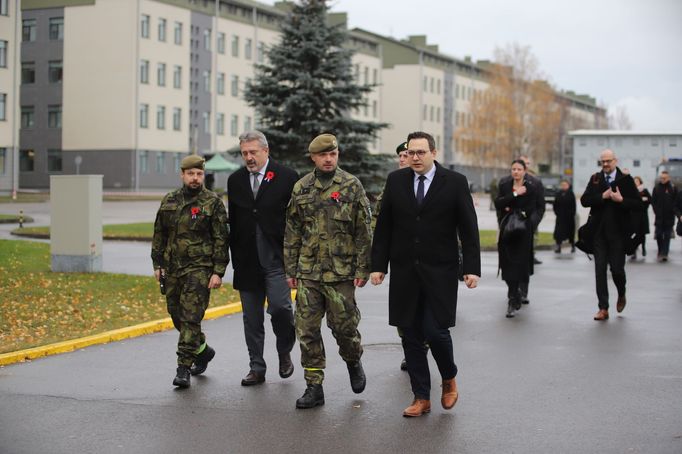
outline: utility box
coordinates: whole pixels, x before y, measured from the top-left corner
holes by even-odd
[[[51,246],[51,268],[53,272],[102,272],[102,199],[103,175],[64,175],[50,177],[51,224],[50,228]]]

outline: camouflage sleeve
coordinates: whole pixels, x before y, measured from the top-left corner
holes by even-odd
[[[355,215],[355,227],[354,238],[356,250],[356,278],[368,280],[370,271],[370,257],[372,233],[371,228],[372,215],[369,201],[361,185],[357,194],[357,209]]]
[[[299,211],[297,210],[296,195],[294,191],[287,207],[286,214],[286,221],[283,252],[284,258],[285,273],[287,277],[296,277],[297,273],[298,258],[302,242],[301,238],[302,228],[302,222]]]
[[[223,277],[226,271],[226,268],[229,262],[228,237],[228,226],[227,213],[224,204],[221,199],[216,198],[214,204],[214,214],[211,219],[211,234],[213,242],[213,273]]]
[[[374,232],[379,214],[383,197],[384,192],[382,189],[382,191],[378,196],[375,202],[374,210],[372,211],[371,224],[371,231]]]
[[[164,251],[165,251],[168,239],[168,235],[167,226],[164,225],[162,211],[160,208],[157,213],[154,225],[151,253],[152,260],[154,269],[165,268],[164,259]],[[160,204],[163,205],[163,204],[165,200]]]

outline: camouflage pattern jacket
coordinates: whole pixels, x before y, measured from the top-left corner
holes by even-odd
[[[370,227],[371,217],[370,206],[363,187],[357,178],[337,167],[334,176],[325,188],[316,177],[314,172],[307,174],[295,184],[287,210],[284,249],[285,272],[287,276],[322,282],[340,282],[358,278],[368,280],[370,264],[371,232]]]
[[[155,269],[164,268],[168,274],[179,276],[200,268],[209,268],[216,274],[222,277],[229,262],[227,216],[225,207],[221,199],[214,193],[204,188],[197,195],[192,195],[186,189],[181,188],[166,195],[163,199],[155,220],[151,257]]]

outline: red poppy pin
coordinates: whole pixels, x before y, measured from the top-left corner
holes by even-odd
[[[331,193],[331,199],[338,203],[340,198],[340,193],[335,191]]]
[[[196,219],[198,214],[199,214],[201,210],[200,209],[199,207],[191,207],[191,213],[192,219]]]
[[[264,180],[267,182],[269,182],[275,177],[275,173],[272,171],[268,171],[265,176]]]

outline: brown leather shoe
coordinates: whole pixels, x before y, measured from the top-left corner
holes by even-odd
[[[430,412],[431,407],[430,400],[419,399],[415,399],[412,404],[412,405],[406,408],[403,413],[403,417],[418,417],[422,415]]]
[[[291,357],[289,353],[279,354],[279,374],[281,378],[288,378],[293,374],[294,370],[294,366],[291,360]]]
[[[608,320],[609,317],[608,310],[604,309],[600,309],[595,315],[593,320],[600,321]]]
[[[458,399],[458,394],[456,382],[454,377],[448,380],[444,380],[442,384],[442,393],[441,402],[444,409],[448,410],[454,407]]]
[[[626,305],[626,298],[623,294],[623,296],[619,296],[617,302],[617,312],[620,313],[623,311]]]
[[[241,386],[252,386],[264,383],[265,381],[265,375],[251,370],[241,381]]]

